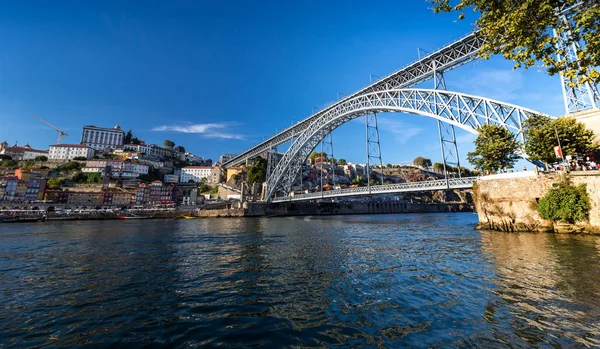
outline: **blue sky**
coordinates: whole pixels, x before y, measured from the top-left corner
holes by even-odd
[[[221,153],[238,153],[291,124],[310,115],[313,108],[321,108],[369,83],[369,75],[383,76],[417,59],[417,47],[429,52],[469,32],[473,17],[458,22],[453,14],[435,15],[424,0],[360,1],[246,1],[63,1],[15,2],[4,4],[0,16],[0,139],[44,149],[56,142],[57,133],[30,116],[33,112],[70,134],[62,143],[79,143],[82,126],[90,124],[109,128],[117,124],[148,142],[161,144],[167,138],[198,155],[217,159]],[[446,74],[447,89],[496,99],[555,115],[564,114],[559,80],[535,69],[512,71],[512,64],[499,57],[469,64]],[[439,161],[441,157],[435,120],[413,115],[390,113],[380,115],[382,153],[384,163],[405,163],[420,155]],[[352,121],[334,132],[334,156],[365,163],[364,121]],[[473,136],[457,130],[462,161],[472,146]]]

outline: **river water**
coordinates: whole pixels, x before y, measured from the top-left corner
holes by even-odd
[[[474,231],[477,216],[471,213],[273,218],[56,222],[0,225],[0,347],[73,346],[113,347],[150,345],[160,347],[337,347],[600,347],[600,237],[487,232]]]

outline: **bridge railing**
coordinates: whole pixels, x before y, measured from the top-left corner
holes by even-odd
[[[464,177],[462,178],[457,178],[415,182],[409,182],[393,184],[368,186],[342,189],[337,189],[326,191],[322,191],[294,195],[290,195],[274,198],[273,202],[298,201],[313,200],[322,198],[326,198],[346,196],[351,196],[370,195],[400,192],[411,192],[433,190],[468,188],[472,187],[473,184],[479,177]]]

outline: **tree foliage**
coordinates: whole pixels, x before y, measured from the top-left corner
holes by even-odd
[[[78,183],[99,183],[102,181],[102,177],[100,173],[96,172],[97,173],[89,173],[77,172],[72,178],[72,180]]]
[[[180,145],[175,148],[177,152],[181,153],[185,153],[186,151],[186,149],[182,146]]]
[[[317,158],[321,158],[324,161],[328,161],[328,157],[326,152],[312,152],[309,157],[309,158],[311,161],[311,163],[315,164]]]
[[[78,183],[84,182],[87,181],[87,175],[82,172],[77,172],[72,178],[72,180]]]
[[[501,54],[507,59],[515,61],[515,67],[528,69],[541,62],[551,76],[561,72],[569,79],[579,84],[589,81],[596,85],[600,80],[600,42],[598,38],[600,31],[600,2],[591,0],[531,0],[509,1],[487,0],[428,0],[433,3],[435,12],[460,12],[459,19],[465,19],[464,10],[471,8],[480,14],[474,24],[480,29],[479,34],[486,40],[479,54],[483,58],[488,58],[494,54]],[[574,42],[582,42],[586,43],[578,53],[578,62],[559,61],[556,55],[565,56],[564,50],[557,46],[557,41],[552,32],[553,27],[558,34],[571,32],[567,44],[570,45]],[[567,8],[579,2],[581,3],[577,10],[573,12],[571,20],[564,21],[557,9]]]
[[[340,158],[337,163],[342,166],[347,165],[347,162],[344,158]]]
[[[43,155],[39,156],[36,156],[34,160],[34,161],[39,162],[44,162],[48,161],[48,157]]]
[[[248,170],[247,182],[251,185],[257,182],[263,182],[266,180],[267,160],[260,157],[255,161],[253,166]]]
[[[170,149],[173,149],[175,146],[175,142],[174,142],[170,140],[166,139],[164,142],[164,146]]]
[[[558,145],[558,139],[564,155],[573,155],[576,153],[583,153],[594,150],[597,148],[593,143],[594,137],[593,131],[586,129],[584,124],[570,117],[565,117],[554,119],[540,115],[534,115],[525,120],[523,125],[525,138],[524,149],[526,154],[533,160],[538,160],[547,163],[552,163],[557,161],[553,148]]]
[[[431,159],[425,158],[421,156],[417,156],[413,161],[413,165],[425,168],[432,166],[432,162]]]
[[[76,161],[70,161],[62,165],[58,168],[60,172],[73,172],[80,171],[82,167],[82,164]]]
[[[124,140],[124,144],[131,144],[133,136],[131,128],[126,134]]]
[[[586,220],[588,216],[591,207],[589,197],[586,191],[586,185],[582,184],[574,186],[564,181],[556,188],[549,189],[545,196],[539,200],[538,209],[543,218],[558,221],[573,223]]]
[[[516,140],[514,135],[507,129],[498,125],[488,124],[484,124],[478,129],[479,133],[475,141],[475,150],[467,154],[467,160],[478,169],[489,172],[496,172],[500,169],[505,168],[511,168],[519,157],[515,154],[519,147],[519,143]]]
[[[18,166],[18,162],[15,160],[3,160],[0,164],[3,167],[10,167],[8,168],[16,167]]]
[[[49,189],[58,189],[64,183],[64,179],[55,178],[51,178],[47,180],[47,185]]]
[[[443,163],[437,162],[436,161],[433,165],[433,168],[435,171],[442,172],[444,171],[444,167]]]

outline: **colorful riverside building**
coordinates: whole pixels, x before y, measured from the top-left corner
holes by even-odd
[[[165,185],[159,179],[149,184],[143,183],[138,186],[136,194],[136,203],[141,205],[172,204],[177,203],[177,192],[175,189],[175,185],[171,184],[169,185]]]
[[[128,205],[132,203],[135,196],[135,192],[114,192],[112,191],[96,192],[66,191],[56,190],[46,190],[44,199],[59,204],[67,204],[75,206],[91,206],[114,205]]]
[[[38,177],[31,176],[31,171],[25,171],[24,173],[17,170],[18,175],[10,176],[0,177],[0,201],[31,201],[42,200],[43,198],[46,187],[46,179]]]

